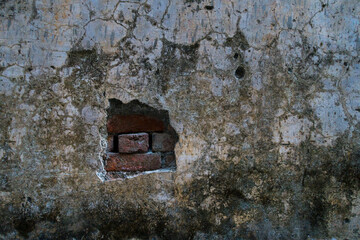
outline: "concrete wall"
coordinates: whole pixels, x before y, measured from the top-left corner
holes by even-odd
[[[0,239],[124,239],[128,238],[183,239],[360,239],[360,46],[359,27],[360,5],[358,0],[288,0],[244,0],[240,1],[164,0],[131,1],[103,0],[0,0],[0,158]],[[180,138],[176,146],[177,171],[153,173],[116,181],[102,181],[104,172],[101,156],[106,148],[106,110],[112,97],[126,103],[137,100],[154,108],[168,111],[170,122]]]

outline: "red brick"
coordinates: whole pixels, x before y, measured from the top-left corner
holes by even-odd
[[[134,134],[123,134],[118,136],[118,148],[120,153],[130,153],[143,152],[147,152],[149,148],[149,135],[146,133],[136,133]]]
[[[156,152],[162,152],[173,151],[176,143],[176,138],[173,136],[169,134],[163,133],[153,133],[152,136],[152,150]]]
[[[109,135],[107,138],[107,151],[109,152],[113,152],[114,150],[114,137],[113,135]]]
[[[142,132],[163,132],[165,127],[163,122],[159,119],[153,117],[142,115],[114,115],[114,116],[109,119],[108,118],[107,127],[107,131],[110,133],[121,133]]]
[[[164,168],[171,167],[175,167],[176,165],[176,163],[175,154],[172,153],[164,155],[163,160],[163,166]]]
[[[108,152],[105,162],[105,171],[125,171],[129,172],[140,171],[144,171],[155,170],[161,168],[161,155],[158,153],[153,153],[131,154],[109,153]]]

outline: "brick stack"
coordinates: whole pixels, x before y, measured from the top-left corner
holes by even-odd
[[[168,132],[164,122],[156,118],[143,115],[114,115],[107,121],[108,139],[108,152],[105,159],[105,170],[110,172],[127,171],[125,172],[146,171],[164,168],[175,167],[176,164],[174,152],[174,148],[176,143],[176,137]]]

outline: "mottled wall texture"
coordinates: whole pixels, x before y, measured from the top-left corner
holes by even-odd
[[[0,239],[286,239],[360,239],[360,0],[46,0],[0,0]],[[175,148],[177,170],[159,171],[116,179],[107,179],[102,158],[107,146],[107,113],[110,99],[116,99],[125,104],[135,101],[167,113],[179,140]]]

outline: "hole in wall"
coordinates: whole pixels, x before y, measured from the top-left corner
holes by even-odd
[[[235,74],[235,76],[240,79],[241,77],[242,79],[245,75],[245,68],[241,66],[240,66],[236,69]]]
[[[106,172],[107,180],[130,177],[157,171],[172,171],[176,170],[176,159],[174,149],[178,139],[178,135],[170,124],[168,112],[165,110],[160,110],[149,106],[136,100],[130,102],[125,104],[116,99],[109,99],[110,106],[107,110],[107,148],[103,158],[104,168]]]
[[[213,10],[214,8],[214,6],[210,5],[206,5],[205,8],[207,10]]]

